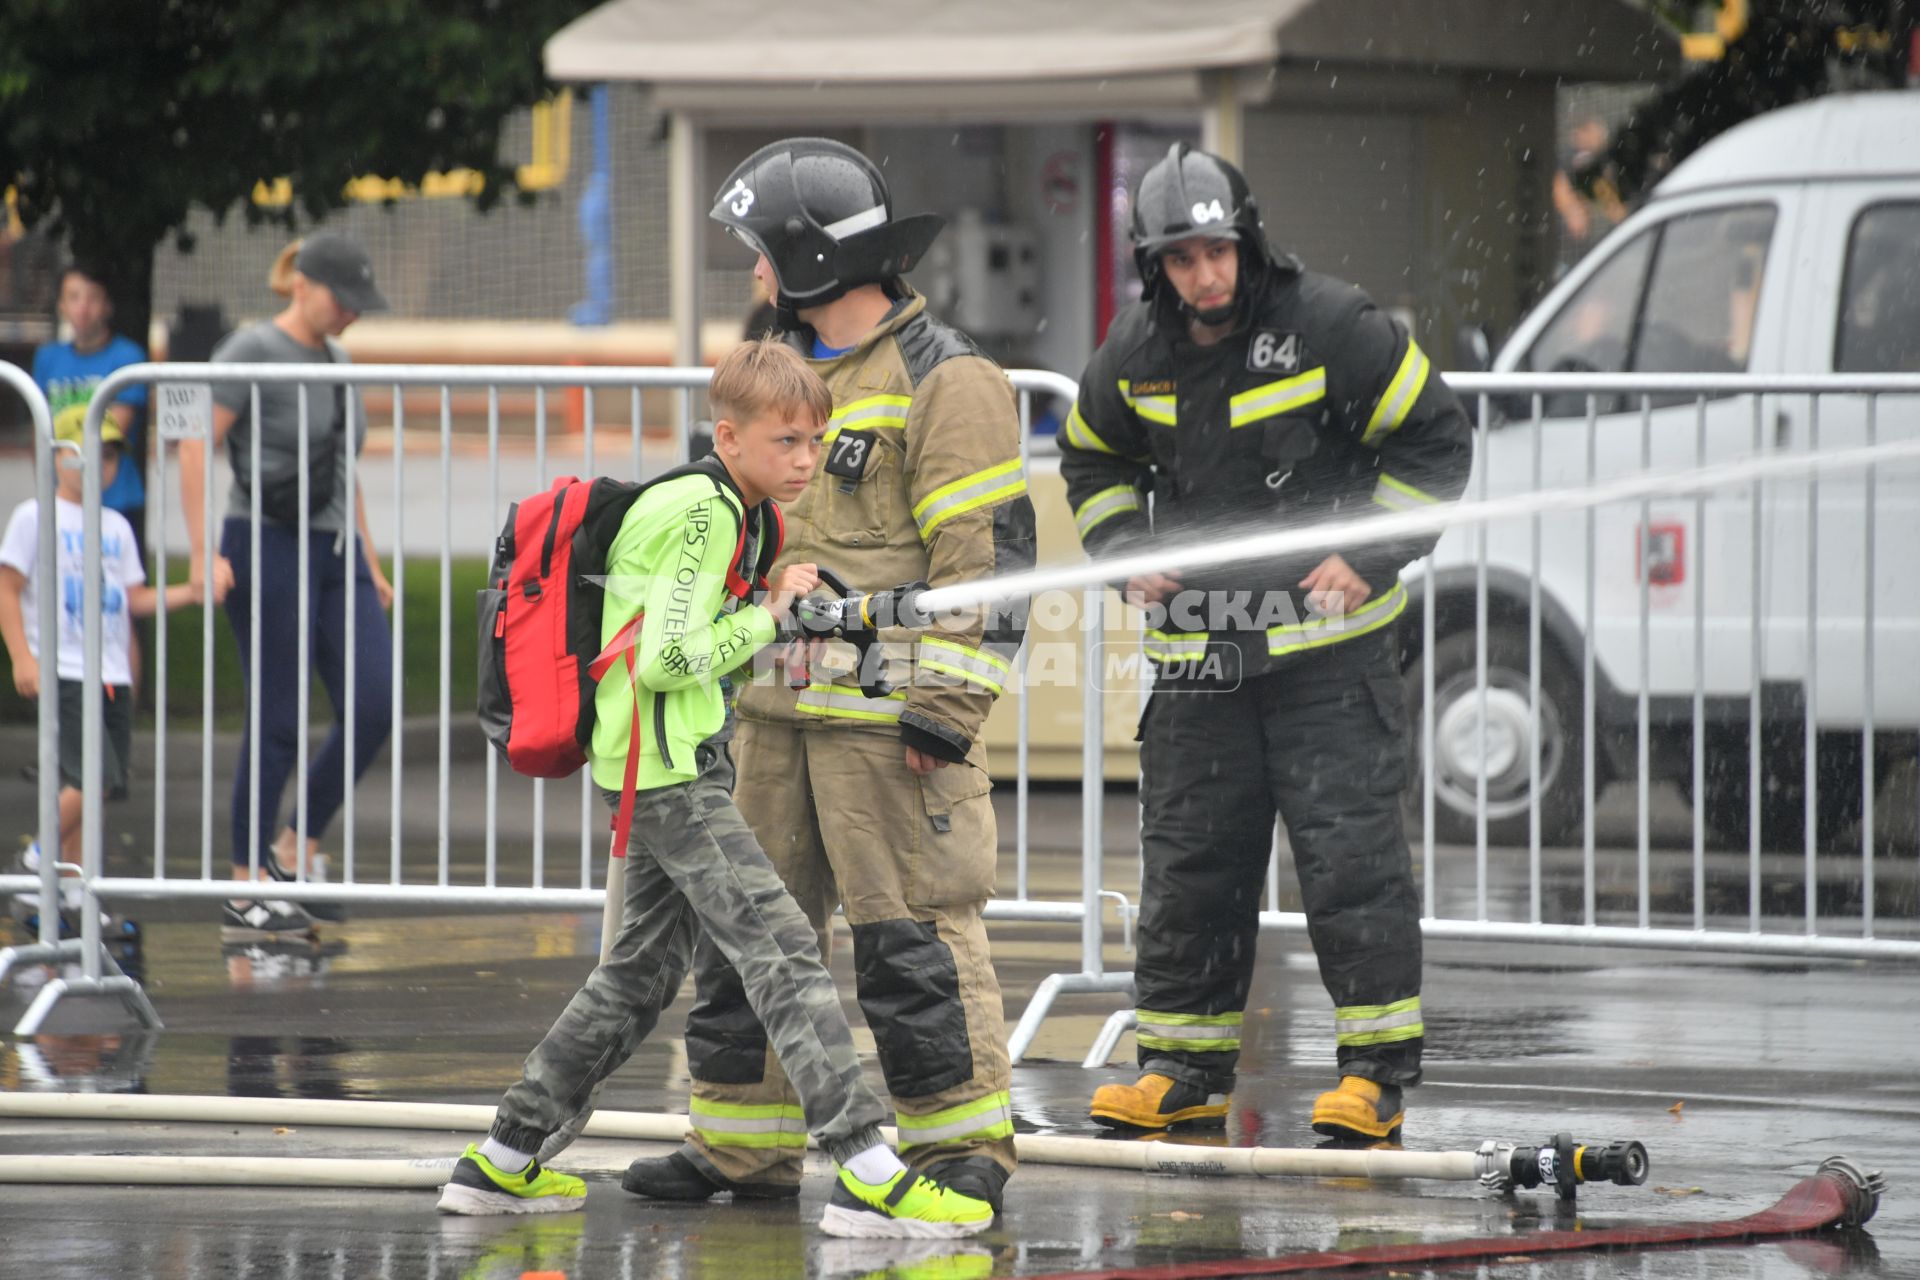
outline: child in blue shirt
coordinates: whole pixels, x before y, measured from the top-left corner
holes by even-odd
[[[113,303],[105,282],[90,268],[76,263],[63,269],[57,311],[72,333],[71,341],[45,344],[35,352],[32,374],[47,399],[57,426],[78,427],[100,381],[117,370],[147,358],[139,344],[112,331]],[[108,412],[122,435],[124,452],[116,479],[102,494],[103,505],[125,516],[133,532],[135,553],[144,563],[144,457],[142,420],[148,401],[147,387],[142,384],[121,389]]]

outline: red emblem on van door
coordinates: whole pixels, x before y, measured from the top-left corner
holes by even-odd
[[[1671,586],[1683,584],[1686,577],[1685,554],[1685,525],[1677,522],[1652,522],[1637,531],[1636,582],[1643,572],[1651,586]]]

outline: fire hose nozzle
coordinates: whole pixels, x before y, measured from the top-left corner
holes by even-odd
[[[822,584],[839,596],[839,600],[808,597],[796,603],[793,628],[801,639],[842,639],[857,649],[862,692],[870,698],[886,698],[895,687],[878,668],[881,654],[875,649],[881,630],[894,627],[917,629],[930,625],[931,615],[919,606],[919,599],[928,589],[926,582],[917,582],[875,593],[860,592],[834,571],[822,565],[818,570]]]
[[[919,607],[919,599],[929,588],[925,582],[914,582],[880,592],[867,593],[851,590],[844,593],[844,616],[841,634],[869,634],[889,628],[921,629],[931,624],[931,615]],[[822,579],[826,581],[828,571],[822,570]]]
[[[1650,1160],[1643,1144],[1629,1140],[1602,1145],[1576,1143],[1564,1132],[1539,1147],[1484,1143],[1479,1150],[1480,1180],[1487,1188],[1502,1191],[1520,1188],[1552,1187],[1561,1199],[1572,1200],[1581,1184],[1604,1182],[1625,1186],[1644,1185],[1650,1171]]]
[[[1589,1146],[1577,1148],[1575,1158],[1576,1170],[1582,1182],[1607,1182],[1622,1186],[1639,1186],[1646,1182],[1650,1168],[1648,1155],[1642,1143],[1630,1140],[1611,1143],[1604,1147]]]
[[[858,591],[834,570],[821,565],[818,570],[822,584],[839,596],[838,600],[807,598],[798,614],[799,629],[817,638],[870,639],[878,631],[894,627],[917,629],[930,625],[932,617],[918,602],[929,589],[926,582],[915,582],[873,593]]]

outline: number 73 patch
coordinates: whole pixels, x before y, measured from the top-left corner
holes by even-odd
[[[862,478],[874,445],[874,437],[871,431],[842,431],[830,446],[825,466],[826,471],[849,482],[848,487]]]
[[[1249,346],[1246,366],[1249,372],[1263,373],[1267,372],[1294,373],[1301,367],[1305,341],[1298,333],[1267,329],[1255,330]]]

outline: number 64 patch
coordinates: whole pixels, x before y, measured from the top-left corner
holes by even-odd
[[[1303,338],[1298,333],[1267,329],[1260,329],[1255,332],[1249,346],[1246,368],[1252,372],[1273,372],[1290,373],[1297,372],[1301,365],[1304,346]]]

